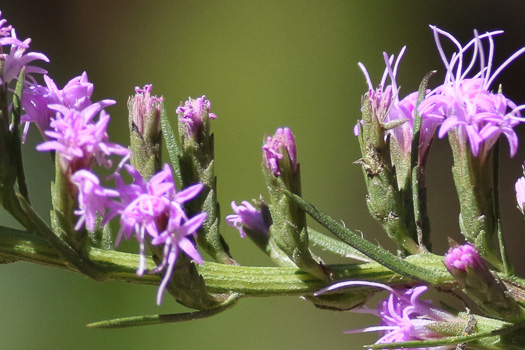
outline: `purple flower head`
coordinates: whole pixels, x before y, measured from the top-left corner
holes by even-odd
[[[291,170],[294,174],[298,172],[298,168],[296,146],[294,135],[289,128],[285,127],[286,128],[278,128],[273,136],[267,136],[266,141],[263,146],[263,161],[266,167],[271,171],[274,176],[280,176],[281,174],[283,164],[289,164]]]
[[[315,294],[318,295],[327,291],[344,287],[357,286],[366,286],[383,288],[390,292],[389,297],[379,302],[376,310],[367,308],[354,311],[356,312],[373,314],[381,318],[379,325],[366,328],[346,331],[346,333],[376,332],[381,332],[382,335],[375,344],[385,344],[398,342],[432,340],[445,337],[428,327],[437,322],[463,322],[463,320],[433,305],[430,300],[423,301],[419,299],[421,294],[429,289],[425,286],[418,286],[413,288],[403,289],[394,289],[390,287],[376,282],[357,281],[339,282],[338,283]],[[432,347],[427,349],[454,349],[456,346],[452,346]]]
[[[161,127],[160,127],[163,104],[163,97],[151,96],[151,92],[153,88],[151,84],[143,86],[143,88],[135,87],[136,94],[128,100],[128,106],[133,124],[140,135],[146,139],[157,140],[160,136]]]
[[[106,130],[110,117],[102,108],[109,104],[113,104],[113,101],[107,100],[89,106],[81,111],[77,111],[58,104],[49,105],[49,108],[57,112],[55,118],[50,121],[50,129],[44,132],[49,140],[37,146],[37,151],[56,151],[59,155],[61,159],[61,166],[64,172],[68,170],[72,173],[80,169],[90,169],[93,159],[99,164],[109,168],[113,163],[105,157],[115,154],[123,157],[122,164],[130,155],[130,151],[121,145],[115,144],[109,142]],[[95,116],[101,110],[98,121],[94,122],[93,120]]]
[[[196,197],[204,186],[200,184],[191,186],[179,192],[176,191],[171,170],[167,163],[162,170],[146,182],[135,168],[126,164],[125,168],[133,178],[132,184],[125,184],[119,174],[116,174],[116,187],[122,201],[109,212],[109,218],[119,215],[121,227],[116,240],[117,246],[124,235],[127,240],[134,236],[139,244],[139,266],[137,270],[137,275],[142,275],[145,270],[145,247],[146,237],[150,237],[152,246],[163,245],[163,257],[161,263],[151,273],[164,272],[164,277],[157,294],[157,304],[161,303],[163,293],[173,271],[178,254],[181,250],[198,263],[204,263],[195,246],[194,242],[187,237],[196,233],[206,218],[206,214],[199,214],[189,219],[183,208],[184,203]]]
[[[44,75],[45,86],[30,84],[24,89],[22,101],[22,105],[27,114],[22,116],[21,121],[27,123],[24,132],[24,140],[27,133],[30,122],[34,122],[37,126],[42,134],[49,128],[50,121],[55,116],[56,111],[48,106],[58,104],[70,109],[80,112],[92,104],[91,100],[91,96],[93,92],[93,84],[88,81],[88,77],[86,71],[83,74],[72,79],[60,90],[52,79],[48,76]],[[105,107],[110,105],[109,100],[101,101]]]
[[[376,119],[380,124],[384,124],[386,120],[391,107],[393,103],[399,102],[398,93],[400,92],[396,82],[397,71],[401,60],[407,47],[403,47],[398,55],[393,68],[391,67],[395,57],[393,54],[390,58],[386,52],[383,53],[386,67],[379,85],[375,89],[368,72],[363,64],[359,61],[358,65],[364,74],[368,87],[367,96],[372,117]],[[391,85],[386,85],[386,81],[387,77],[390,78]],[[353,131],[358,135],[357,134],[356,130]]]
[[[523,214],[525,214],[525,177],[520,177],[517,181],[515,185],[516,199],[517,199],[518,207]]]
[[[485,270],[487,269],[476,247],[472,245],[467,243],[468,244],[460,245],[456,246],[449,249],[445,256],[444,260],[444,264],[447,269],[454,275],[454,271],[457,270],[464,272],[468,269],[475,271]]]
[[[19,47],[28,48],[28,45],[19,40],[15,37],[12,37],[12,33],[13,27],[10,25],[6,25],[8,20],[4,19],[0,19],[0,46],[11,45],[15,45]],[[1,16],[2,12],[0,10],[0,18]],[[1,54],[3,50],[3,48],[0,52]]]
[[[176,213],[171,215],[165,230],[151,241],[151,245],[163,245],[163,257],[161,262],[151,273],[156,273],[164,270],[164,277],[159,287],[156,301],[157,305],[161,305],[163,293],[172,274],[179,251],[182,251],[199,264],[205,263],[196,248],[194,242],[187,236],[193,236],[206,220],[207,214],[203,213],[198,214],[188,220],[183,221],[181,215]],[[170,207],[171,212],[178,210],[174,207]]]
[[[11,26],[8,26],[1,31],[2,35],[0,35],[0,84],[8,83],[14,79],[17,78],[21,70],[25,67],[26,78],[35,83],[35,80],[32,76],[32,74],[44,74],[48,72],[40,67],[29,65],[30,62],[37,60],[41,60],[45,62],[49,62],[49,59],[43,53],[30,52],[26,53],[27,50],[31,41],[29,38],[23,41],[18,40],[16,33],[14,28],[11,28],[10,32],[7,36],[7,30],[5,30]],[[3,45],[10,45],[9,53],[5,53]],[[0,23],[4,24],[6,23],[0,20]]]
[[[226,217],[226,220],[229,225],[238,229],[242,238],[246,237],[245,229],[265,235],[269,235],[269,225],[266,220],[261,209],[256,209],[252,204],[247,201],[243,201],[241,206],[236,205],[235,201],[232,201],[231,206],[235,213]]]
[[[101,187],[99,178],[93,173],[87,170],[79,170],[72,175],[71,180],[78,188],[78,201],[79,209],[75,211],[75,214],[80,216],[75,228],[78,231],[84,224],[91,231],[95,231],[96,217],[97,213],[103,217],[104,217],[108,209],[114,206],[112,198],[118,198],[119,194],[117,191]]]
[[[414,92],[399,100],[400,87],[397,86],[396,79],[400,62],[407,47],[403,47],[399,53],[396,60],[394,55],[389,56],[385,51],[383,54],[385,69],[382,78],[378,87],[375,90],[369,75],[366,69],[362,63],[357,63],[365,76],[369,89],[366,95],[370,104],[370,110],[373,118],[383,127],[393,125],[394,127],[388,129],[385,138],[390,134],[405,155],[410,153],[412,144],[413,132],[413,126],[415,106],[417,102],[418,93]],[[442,118],[427,117],[422,119],[419,149],[420,159],[425,155],[432,140],[436,129]],[[354,134],[357,136],[359,132],[359,123],[354,129]],[[385,86],[387,77],[390,79],[390,85]]]
[[[185,102],[184,106],[177,107],[176,112],[179,116],[179,122],[186,125],[186,129],[188,136],[194,136],[198,135],[201,129],[205,116],[211,119],[215,119],[217,118],[216,114],[210,112],[211,104],[209,100],[207,100],[205,94],[204,96],[194,99],[190,98]]]
[[[501,71],[515,59],[525,52],[525,47],[519,50],[508,58],[501,66],[493,71],[494,44],[493,37],[504,32],[494,31],[479,35],[475,31],[475,37],[463,47],[452,35],[434,26],[431,26],[439,53],[447,70],[444,83],[433,91],[419,106],[419,112],[423,117],[427,116],[445,119],[439,131],[439,137],[443,137],[449,130],[454,129],[460,144],[464,145],[468,143],[474,156],[479,156],[482,163],[488,152],[501,134],[505,135],[510,145],[510,155],[514,157],[518,144],[518,138],[513,129],[523,119],[519,111],[525,107],[517,105],[500,93],[493,93],[489,90],[492,84]],[[440,41],[440,36],[445,36],[458,48],[449,59],[445,54]],[[488,55],[485,51],[484,45],[488,41]],[[479,70],[474,71],[475,63],[479,64]],[[467,55],[471,52],[470,59]]]

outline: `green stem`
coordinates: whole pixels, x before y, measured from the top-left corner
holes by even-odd
[[[313,293],[328,285],[305,272],[293,268],[273,267],[254,267],[236,266],[207,262],[203,265],[198,265],[198,271],[206,282],[208,292],[217,294],[228,293],[236,293],[247,296],[298,296]],[[64,262],[56,250],[42,238],[23,231],[8,228],[0,227],[0,260],[9,261],[25,261],[60,268],[78,273],[78,269]],[[138,264],[138,255],[127,253],[95,248],[91,248],[88,252],[88,257],[90,261],[105,280],[115,280],[141,284],[156,285],[160,284],[160,277],[149,273],[156,265],[150,257],[146,259],[146,273],[142,276],[137,276],[136,271]],[[328,265],[333,272],[335,280],[366,280],[379,282],[391,285],[397,285],[418,284],[417,280],[404,277],[375,262],[370,263],[339,265]],[[443,265],[441,256],[430,254],[409,256],[407,262],[433,271],[440,276],[436,285],[444,287],[451,287],[456,285],[454,280]],[[517,281],[514,278],[514,282],[525,285],[525,281]]]
[[[63,258],[64,261],[66,261],[68,266],[71,265],[77,270],[87,276],[95,280],[100,281],[104,280],[104,278],[96,266],[89,260],[79,254],[79,252],[74,249],[63,239],[54,233],[51,229],[38,215],[27,201],[20,195],[17,195],[19,200],[28,217],[40,235],[56,249],[56,254]]]

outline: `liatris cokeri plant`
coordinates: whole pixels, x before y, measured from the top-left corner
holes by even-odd
[[[303,198],[297,143],[291,128],[283,127],[264,139],[262,150],[262,169],[269,194],[255,201],[232,202],[232,214],[226,216],[226,223],[254,242],[271,260],[273,266],[244,266],[235,261],[221,232],[217,182],[215,148],[210,120],[218,120],[207,97],[190,98],[173,112],[164,110],[165,97],[154,96],[152,84],[137,89],[128,101],[130,148],[112,142],[108,131],[110,106],[120,102],[109,99],[92,102],[94,87],[84,72],[61,88],[35,63],[50,62],[46,55],[29,51],[30,39],[19,40],[13,27],[0,18],[0,205],[18,221],[22,229],[0,226],[0,262],[23,261],[47,265],[79,273],[99,282],[112,280],[157,286],[156,297],[150,299],[162,308],[173,300],[194,310],[186,313],[138,316],[91,323],[89,327],[114,328],[187,321],[213,316],[234,306],[242,296],[298,296],[323,309],[375,314],[380,324],[346,332],[381,332],[377,341],[368,348],[388,348],[510,350],[525,348],[523,296],[525,281],[515,275],[505,251],[497,188],[497,146],[501,135],[509,141],[511,157],[516,154],[519,144],[514,128],[524,120],[520,113],[523,108],[502,95],[503,88],[492,89],[501,71],[525,51],[520,49],[494,70],[494,37],[502,32],[475,33],[473,39],[463,46],[450,34],[432,25],[438,51],[446,69],[445,82],[432,89],[428,74],[416,91],[401,95],[397,80],[404,47],[396,57],[382,54],[386,69],[378,86],[374,86],[363,64],[359,64],[369,88],[362,98],[361,117],[355,128],[363,157],[356,162],[363,168],[369,212],[398,247],[395,254],[368,240],[369,235],[331,218]],[[426,208],[425,168],[436,129],[440,138],[448,134],[454,158],[453,175],[460,203],[458,228],[469,243],[451,248],[449,252],[431,252],[430,222]],[[52,187],[50,225],[34,210],[25,176],[22,144],[31,124],[35,124],[43,139],[35,150],[49,153],[50,164],[56,169]],[[464,299],[469,308],[438,307],[434,301],[419,299],[429,289],[452,292]],[[312,253],[313,246],[320,247],[323,256],[332,254],[346,260],[339,264],[327,264]],[[523,177],[515,185],[518,208],[523,212],[525,200]],[[371,297],[386,290],[390,294],[373,309],[365,305]],[[137,242],[134,254],[118,251],[121,240]],[[449,56],[440,41],[445,36],[457,49]],[[324,233],[310,228],[308,217],[320,223]],[[446,234],[437,231],[433,239],[446,240]],[[169,164],[162,159],[162,148],[167,150]],[[114,235],[111,224],[119,226]]]

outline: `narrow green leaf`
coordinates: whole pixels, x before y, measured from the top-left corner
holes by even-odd
[[[17,177],[18,188],[21,195],[30,203],[28,190],[26,182],[25,174],[23,165],[21,145],[20,130],[19,126],[20,122],[22,107],[21,103],[22,99],[22,92],[24,84],[25,74],[25,66],[21,71],[18,78],[13,97],[12,124],[12,128],[11,133],[12,137],[11,141],[11,145],[15,162]]]
[[[413,126],[413,136],[411,148],[411,170],[412,192],[412,201],[417,235],[420,248],[424,247],[430,250],[430,227],[427,212],[426,193],[424,178],[424,170],[419,162],[420,154],[419,147],[420,143],[422,119],[417,110],[418,105],[425,99],[429,79],[437,72],[435,71],[428,72],[421,82],[418,92],[418,97],[416,105]]]
[[[343,257],[351,258],[362,261],[371,261],[368,258],[356,249],[349,245],[341,241],[328,236],[310,228],[308,228],[309,241],[314,244],[320,247],[324,250],[327,250],[331,252],[339,255]]]
[[[186,313],[172,314],[150,315],[139,316],[115,319],[91,323],[86,326],[89,328],[123,328],[139,326],[144,326],[191,321],[210,317],[220,313],[234,306],[239,298],[239,294],[232,294],[226,301],[219,306],[213,309],[197,311]]]
[[[177,183],[182,187],[182,179],[179,161],[179,157],[181,154],[177,141],[177,139],[174,133],[166,114],[165,109],[163,109],[161,117],[161,126],[163,133],[164,138],[169,157],[177,179]]]
[[[436,274],[431,270],[420,267],[410,263],[375,245],[345,227],[329,216],[321,212],[315,207],[298,196],[284,189],[283,192],[292,199],[313,218],[336,236],[346,243],[350,245],[371,259],[391,270],[404,276],[414,278],[427,283],[434,284],[438,283],[440,276]]]

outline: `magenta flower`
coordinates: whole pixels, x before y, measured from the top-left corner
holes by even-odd
[[[13,28],[11,25],[6,25],[8,20],[4,19],[0,19],[0,46],[9,45],[14,45],[19,47],[28,48],[28,45],[17,39],[15,34],[15,37],[12,36],[12,32]],[[2,14],[0,10],[0,18]]]
[[[161,303],[164,290],[171,277],[178,254],[181,250],[198,263],[204,263],[196,248],[194,243],[188,236],[194,235],[201,226],[206,218],[206,214],[202,213],[188,219],[182,205],[186,202],[196,197],[203,188],[202,184],[193,185],[179,192],[176,191],[171,170],[166,163],[163,170],[155,175],[147,183],[134,167],[125,164],[126,169],[134,180],[131,184],[125,184],[119,174],[116,174],[116,187],[122,201],[112,208],[107,218],[111,218],[119,214],[121,227],[116,240],[116,246],[120,243],[123,236],[127,239],[133,237],[139,242],[139,266],[137,270],[137,275],[142,275],[145,270],[145,247],[146,237],[150,237],[152,246],[163,245],[163,257],[161,262],[151,273],[164,272],[164,277],[158,291],[157,298],[157,305]]]
[[[247,201],[243,201],[241,206],[236,205],[235,201],[232,201],[231,206],[235,213],[231,215],[226,216],[226,220],[229,225],[238,229],[240,234],[242,238],[246,238],[246,232],[243,230],[247,229],[265,235],[269,235],[269,225],[266,221],[261,210],[257,210],[252,204]]]
[[[360,61],[358,64],[364,75],[368,86],[367,96],[369,100],[371,113],[373,117],[375,117],[380,124],[384,124],[386,121],[392,104],[399,102],[399,89],[396,82],[397,71],[401,60],[407,47],[403,47],[400,51],[393,67],[392,66],[395,56],[393,55],[389,57],[387,53],[383,51],[383,56],[385,61],[386,67],[379,85],[375,88],[367,71],[364,65]],[[390,78],[390,84],[386,86],[386,81],[387,77]],[[353,131],[357,135],[358,128]]]
[[[401,124],[386,131],[385,138],[390,134],[405,155],[410,154],[412,145],[413,133],[413,126],[415,106],[417,101],[418,93],[414,92],[399,101],[399,95],[400,89],[397,85],[396,80],[398,70],[400,62],[407,47],[403,47],[399,53],[396,60],[394,55],[390,56],[384,52],[383,54],[385,65],[385,69],[381,81],[377,88],[374,88],[369,75],[364,65],[359,62],[358,64],[364,74],[369,89],[367,93],[368,100],[370,104],[370,110],[373,117],[377,118],[377,122],[382,126]],[[424,157],[433,138],[436,129],[443,118],[427,117],[422,119],[419,147],[420,161]],[[354,133],[357,137],[359,130],[359,124],[354,129]],[[387,77],[390,79],[390,85],[385,86]]]
[[[201,127],[203,123],[203,118],[207,115],[211,119],[216,119],[217,117],[214,113],[210,113],[211,104],[209,100],[207,100],[205,95],[202,96],[195,99],[190,98],[185,102],[184,106],[177,107],[176,112],[179,116],[179,122],[186,124],[186,129],[188,136],[196,136],[200,131]]]
[[[50,105],[58,104],[70,109],[80,112],[92,104],[91,100],[91,96],[93,92],[93,84],[88,81],[88,77],[86,71],[80,76],[71,79],[61,91],[49,76],[44,75],[45,86],[33,84],[27,85],[23,92],[22,105],[27,114],[22,116],[21,121],[26,123],[24,130],[24,140],[27,133],[30,122],[34,122],[37,126],[42,134],[49,128],[50,121],[56,115],[56,110],[49,108]],[[105,106],[116,103],[110,100],[100,101]]]
[[[347,331],[345,333],[381,332],[382,336],[377,340],[375,344],[385,344],[398,342],[431,340],[440,339],[445,336],[429,328],[433,324],[437,322],[464,322],[464,320],[453,315],[438,307],[434,306],[430,300],[423,301],[419,299],[420,295],[427,291],[428,287],[424,286],[418,286],[413,288],[403,289],[394,289],[386,285],[377,282],[357,281],[347,281],[338,283],[314,294],[319,295],[325,292],[341,288],[355,286],[361,286],[378,287],[388,290],[390,293],[389,297],[379,302],[376,310],[367,308],[358,309],[352,311],[360,313],[368,313],[373,314],[381,318],[380,325]],[[456,345],[449,345],[445,346],[428,348],[417,348],[420,349],[455,349]]]
[[[110,167],[113,163],[105,157],[115,154],[123,157],[122,163],[130,157],[130,151],[126,148],[120,145],[109,142],[106,129],[110,119],[109,115],[101,109],[109,104],[113,104],[113,100],[105,100],[89,106],[79,112],[73,109],[69,109],[62,105],[55,104],[47,106],[52,110],[56,111],[56,117],[50,121],[50,129],[44,132],[49,140],[35,147],[39,151],[56,151],[60,156],[61,162],[61,166],[64,171],[69,168],[72,173],[80,169],[90,169],[94,158],[100,166]],[[100,110],[98,121],[94,122],[93,119]]]
[[[278,128],[273,136],[267,136],[266,141],[263,146],[263,162],[267,168],[271,171],[274,176],[280,176],[283,169],[281,161],[288,163],[291,168],[291,170],[294,174],[298,172],[298,168],[296,146],[294,135],[289,128],[285,127],[286,128]]]
[[[0,84],[8,83],[19,76],[21,69],[25,67],[26,80],[35,81],[31,74],[44,74],[48,72],[40,67],[29,65],[30,62],[37,60],[41,60],[45,62],[49,62],[49,59],[43,53],[30,52],[26,53],[27,50],[31,41],[29,38],[23,41],[18,40],[15,29],[9,26],[0,29],[0,60],[1,64],[0,77]],[[10,45],[9,53],[5,53],[7,50],[2,46],[6,46]],[[5,23],[5,20],[1,20],[0,24],[2,27]]]
[[[431,25],[433,31],[437,47],[447,71],[444,83],[433,91],[420,105],[419,112],[424,117],[445,118],[439,132],[439,137],[443,137],[449,130],[455,130],[458,139],[462,145],[466,145],[467,141],[474,156],[479,156],[482,162],[501,133],[507,137],[510,147],[511,156],[515,155],[518,144],[518,138],[513,129],[519,122],[523,120],[519,112],[524,106],[518,106],[500,93],[493,93],[489,90],[492,84],[501,71],[515,59],[525,52],[525,47],[519,50],[511,56],[498,68],[493,72],[494,45],[493,37],[504,32],[494,31],[479,35],[475,31],[475,37],[463,47],[451,34]],[[447,37],[458,49],[450,58],[446,57],[440,41],[440,35]],[[483,43],[488,41],[488,56],[484,49]],[[478,61],[480,68],[473,73],[473,68]],[[471,50],[471,58],[466,56]]]
[[[161,304],[164,290],[171,277],[179,251],[182,251],[199,264],[203,264],[204,262],[196,248],[194,242],[188,236],[194,236],[206,219],[207,213],[200,213],[188,220],[184,221],[182,217],[173,205],[170,209],[170,217],[166,229],[151,241],[151,245],[164,245],[163,257],[161,262],[151,273],[156,273],[164,270],[164,277],[159,287],[156,301],[157,305]]]
[[[79,192],[78,197],[78,201],[79,209],[75,211],[75,214],[80,216],[75,227],[75,230],[79,230],[84,224],[91,231],[95,231],[96,217],[97,212],[101,217],[105,216],[107,211],[114,206],[113,198],[118,198],[119,194],[117,191],[101,187],[99,178],[93,173],[87,170],[79,170],[72,175],[71,180],[77,187]]]

